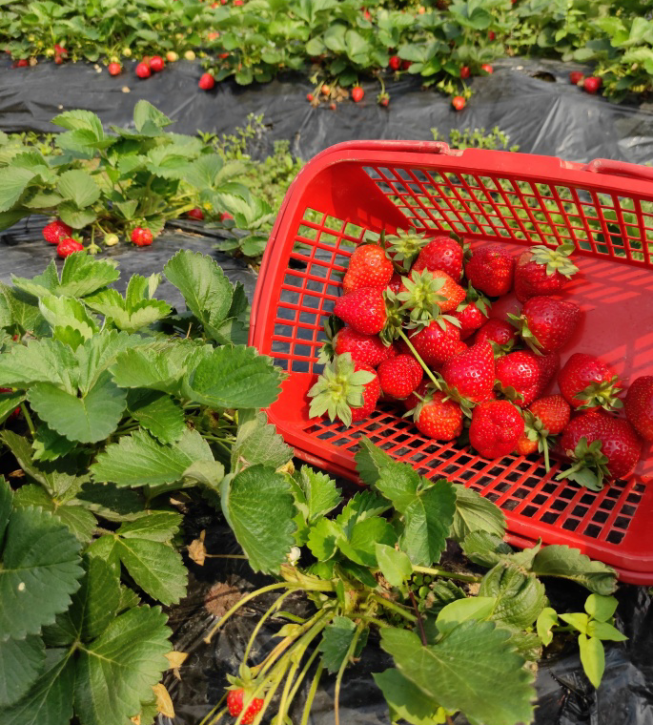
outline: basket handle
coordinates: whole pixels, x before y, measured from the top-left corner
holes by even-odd
[[[653,167],[647,167],[632,163],[598,158],[586,164],[581,168],[584,171],[601,174],[610,174],[653,181]]]

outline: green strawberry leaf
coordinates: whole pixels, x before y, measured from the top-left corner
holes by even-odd
[[[597,637],[588,637],[584,634],[580,634],[578,638],[581,662],[586,675],[595,688],[599,688],[605,668],[605,651],[602,643]]]
[[[578,583],[590,590],[591,592],[605,596],[609,595],[616,589],[616,573],[612,568],[598,561],[593,561],[576,549],[561,545],[550,545],[541,549],[535,557],[532,566],[532,572],[538,576],[554,576],[569,579]]]
[[[405,553],[394,548],[378,542],[375,543],[375,553],[379,568],[381,572],[390,585],[394,587],[401,587],[413,573],[412,565],[409,558]]]
[[[454,485],[456,497],[454,518],[450,536],[460,543],[472,532],[485,532],[503,539],[506,527],[505,517],[500,509],[496,505],[473,490],[460,485]]]
[[[325,627],[319,649],[322,653],[322,661],[328,672],[333,674],[339,670],[346,657],[355,635],[356,625],[349,617],[337,616]]]
[[[181,438],[186,429],[184,412],[180,405],[170,396],[160,392],[149,390],[140,390],[136,389],[129,392],[127,399],[127,407],[131,416],[144,428],[164,444],[173,444]]]
[[[534,690],[532,686],[533,674],[524,668],[524,660],[516,654],[508,643],[509,633],[496,628],[493,623],[469,620],[454,628],[436,644],[424,647],[415,633],[391,628],[382,629],[381,647],[392,656],[399,671],[423,692],[448,710],[462,710],[469,719],[489,725],[512,725],[516,722],[531,722],[533,715]]]
[[[446,539],[449,535],[454,516],[456,496],[454,486],[444,480],[440,480],[417,496],[415,500],[407,507],[404,516],[404,529],[401,539],[401,549],[407,553],[413,564],[428,566],[438,561],[446,545]]]
[[[176,604],[186,595],[187,572],[179,552],[167,545],[152,540],[128,537],[119,539],[117,546],[117,553],[135,583],[152,598],[166,605]]]
[[[233,443],[231,457],[231,466],[233,471],[249,465],[261,464],[276,469],[285,464],[293,457],[293,450],[285,444],[282,437],[276,432],[276,428],[268,423],[266,414],[255,410],[240,411],[238,420],[239,424],[235,442]]]
[[[259,465],[246,468],[224,484],[222,491],[222,505],[223,511],[238,541],[248,558],[252,570],[267,573],[277,573],[294,543],[293,534],[296,528],[293,519],[297,512],[289,483],[285,476],[278,474],[272,469]]]
[[[543,584],[534,575],[524,573],[509,565],[498,564],[484,576],[479,591],[479,597],[494,597],[496,601],[493,611],[492,619],[523,629],[527,628],[533,625],[548,602]]]
[[[436,701],[425,693],[398,670],[391,668],[381,673],[373,673],[374,681],[381,690],[388,704],[390,711],[390,718],[393,723],[403,719],[411,725],[444,725],[446,721],[446,714]]]
[[[37,678],[45,665],[45,649],[42,639],[35,635],[30,635],[21,640],[9,639],[0,642],[0,707],[5,708],[19,701],[26,693]]]
[[[182,517],[179,513],[172,511],[153,511],[146,514],[134,521],[123,523],[118,530],[117,533],[124,538],[138,538],[163,543],[169,543],[177,534],[182,521]]]

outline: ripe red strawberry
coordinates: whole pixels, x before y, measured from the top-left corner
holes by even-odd
[[[320,91],[324,96],[328,96],[330,92],[330,88],[327,84],[323,84],[320,89]]]
[[[198,83],[199,88],[206,91],[213,89],[215,85],[215,80],[212,74],[208,73],[204,73],[201,77]]]
[[[555,294],[561,290],[578,270],[570,259],[570,255],[575,249],[574,244],[561,244],[555,250],[542,245],[534,246],[522,253],[517,259],[514,275],[514,285],[517,298],[521,303],[532,297]]]
[[[453,107],[456,111],[460,111],[464,109],[466,104],[466,99],[462,96],[454,96],[451,102]]]
[[[196,207],[187,212],[187,216],[192,219],[199,220],[204,220],[204,214],[202,208]]]
[[[540,368],[541,373],[540,377],[539,386],[538,397],[544,393],[549,384],[554,378],[558,372],[560,361],[560,355],[556,352],[555,352],[544,355],[536,355]]]
[[[453,239],[444,235],[440,235],[427,243],[421,250],[411,270],[420,272],[426,269],[432,272],[440,270],[449,275],[454,281],[458,281],[462,275],[463,268],[464,254],[462,247]]]
[[[308,93],[306,97],[307,99],[307,101],[311,102],[314,100],[314,96],[312,93]]]
[[[119,75],[122,71],[122,67],[120,63],[116,62],[113,62],[108,64],[107,68],[110,75],[115,76]]]
[[[400,69],[401,65],[401,59],[396,55],[392,55],[389,59],[389,66],[391,70],[397,71]]]
[[[63,56],[67,56],[69,54],[68,53],[67,49],[59,44],[55,44],[54,47],[54,52],[59,55]]]
[[[27,59],[18,59],[14,65],[14,67],[29,67],[29,60]]]
[[[469,78],[471,74],[470,69],[468,66],[462,66],[460,70],[460,77],[461,79],[465,79]]]
[[[568,360],[558,375],[558,381],[562,395],[573,408],[591,410],[601,407],[609,411],[623,406],[623,402],[616,397],[622,391],[621,382],[613,369],[595,356],[583,353],[575,353]]]
[[[406,60],[402,60],[401,66],[401,70],[405,71],[409,69],[412,64],[412,61]]]
[[[413,411],[429,393],[434,392],[434,387],[429,378],[424,377],[415,390],[408,397],[403,400],[406,411]]]
[[[510,314],[509,316],[519,331],[524,342],[536,352],[546,353],[556,351],[562,348],[572,336],[580,320],[581,312],[579,307],[575,303],[546,296],[539,296],[528,299],[523,306],[519,316]]]
[[[43,236],[46,241],[53,244],[58,244],[63,239],[69,237],[72,232],[71,228],[60,220],[56,220],[51,222],[44,227],[42,231]]]
[[[136,74],[139,78],[144,79],[151,77],[151,71],[149,65],[143,62],[137,64],[135,71]]]
[[[573,462],[572,466],[558,475],[558,479],[568,478],[593,490],[601,490],[604,478],[614,479],[622,478],[629,474],[638,462],[641,452],[642,443],[635,430],[627,420],[615,418],[602,411],[591,411],[572,419],[561,437],[560,446],[563,451]]]
[[[442,375],[450,391],[457,393],[459,397],[472,402],[478,402],[488,399],[492,394],[495,378],[495,364],[492,348],[488,342],[473,345],[473,346],[451,358],[443,365]]]
[[[228,221],[232,220],[233,222],[234,218],[231,214],[227,212],[224,212],[219,215],[219,219],[221,222]]]
[[[570,83],[574,85],[578,85],[582,81],[584,80],[584,74],[580,71],[572,71],[569,75]]]
[[[76,252],[83,251],[84,248],[82,244],[74,239],[70,238],[64,238],[57,244],[57,253],[60,258],[65,258]]]
[[[549,449],[557,434],[561,433],[569,423],[571,410],[569,405],[561,395],[553,395],[538,399],[524,412],[525,422],[525,432],[516,447],[516,452],[521,455],[529,455],[537,450],[544,454],[546,472],[550,470]]]
[[[335,335],[334,348],[335,354],[340,355],[349,352],[355,363],[366,365],[375,368],[384,361],[393,357],[398,353],[393,345],[386,346],[377,335],[365,335],[358,332],[349,327],[345,327]]]
[[[413,334],[409,339],[417,352],[427,366],[435,368],[440,366],[456,354],[459,348],[460,332],[458,328],[449,321],[443,318],[438,318],[423,329]]]
[[[227,706],[232,717],[238,717],[244,709],[245,689],[240,688],[229,690],[227,697]],[[245,713],[240,721],[242,725],[251,725],[255,718],[262,708],[264,701],[262,698],[254,698],[249,705]]]
[[[465,266],[465,272],[468,279],[475,288],[491,297],[497,297],[508,293],[512,287],[514,266],[515,262],[510,253],[503,247],[499,245],[490,245],[474,251],[472,256]]]
[[[383,393],[399,400],[405,399],[416,390],[423,377],[423,370],[420,364],[412,355],[401,354],[381,363],[377,371]]]
[[[148,246],[152,244],[153,239],[153,235],[151,231],[146,228],[136,227],[132,232],[131,237],[131,241],[138,246]]]
[[[465,339],[473,334],[477,329],[481,328],[488,319],[485,313],[477,306],[475,302],[463,302],[452,315],[460,324],[460,333],[461,339]]]
[[[378,100],[379,104],[383,106],[383,107],[387,107],[389,104],[390,100],[388,96],[382,94],[378,94],[381,96]]]
[[[360,288],[339,297],[334,306],[334,314],[356,331],[364,334],[373,335],[378,334],[383,328],[387,320],[387,314],[384,296],[381,290],[376,288]]]
[[[402,286],[402,278],[400,274],[394,273],[388,285],[388,290],[392,291],[395,294],[399,293]]]
[[[588,77],[583,80],[583,88],[587,93],[592,94],[596,94],[601,86],[602,84],[602,79],[598,77]]]
[[[500,458],[513,452],[517,443],[524,432],[524,421],[518,409],[508,401],[493,401],[482,403],[475,407],[469,431],[470,442],[480,455],[490,459]]]
[[[487,321],[478,331],[475,338],[475,343],[490,342],[494,348],[505,352],[511,350],[516,341],[516,332],[514,326],[506,321],[493,318]]]
[[[625,401],[625,412],[628,419],[640,435],[648,441],[653,441],[653,376],[644,376],[636,379],[630,386],[627,393]]]
[[[493,69],[492,65],[486,63],[481,65],[481,70],[488,74],[492,74],[493,73]]]
[[[541,375],[541,370],[535,354],[529,351],[514,351],[496,360],[496,378],[503,393],[518,407],[527,407],[538,397]]]
[[[309,414],[311,418],[319,417],[327,413],[331,420],[340,419],[347,427],[353,422],[365,419],[373,412],[381,393],[378,375],[371,366],[355,363],[350,353],[336,356],[333,361],[325,366],[324,370],[307,394],[311,400]]]
[[[385,288],[391,280],[394,271],[392,263],[381,247],[371,244],[365,244],[357,247],[350,259],[348,268],[343,280],[343,288],[346,293],[363,288]]]
[[[354,102],[358,103],[363,99],[364,95],[364,90],[359,86],[355,86],[352,90],[351,95]]]
[[[427,397],[416,406],[413,416],[416,427],[423,434],[431,439],[445,441],[454,440],[462,434],[463,413],[459,405],[449,398],[442,392],[435,392]]]
[[[165,63],[162,57],[158,56],[153,56],[150,60],[150,69],[154,72],[159,72],[163,70],[165,66]]]

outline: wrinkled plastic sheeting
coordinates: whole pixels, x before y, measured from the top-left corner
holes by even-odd
[[[214,236],[200,224],[179,220],[166,227],[162,235],[157,238],[151,246],[139,248],[131,244],[122,243],[103,251],[101,258],[115,259],[119,263],[120,279],[114,286],[123,293],[132,274],[147,276],[162,272],[167,261],[180,249],[186,249],[210,255],[222,268],[232,283],[242,282],[251,303],[257,278],[256,273],[241,261],[215,250],[220,235]],[[0,281],[10,285],[12,275],[29,278],[42,273],[53,258],[60,269],[64,262],[56,257],[55,246],[42,239],[41,230],[47,220],[41,217],[33,216],[27,218],[0,234]],[[184,309],[183,298],[177,289],[163,277],[156,296],[165,300],[178,309]]]
[[[583,674],[575,643],[570,640],[556,655],[540,664],[536,681],[537,699],[535,725],[653,725],[653,607],[648,589],[623,585],[618,592],[617,626],[630,638],[626,643],[606,643],[606,670],[600,690],[595,691]],[[249,603],[207,644],[204,640],[219,619],[208,612],[204,604],[209,590],[219,581],[246,593],[270,581],[252,573],[245,562],[226,558],[207,558],[202,568],[189,561],[191,577],[188,598],[170,612],[175,649],[190,654],[179,673],[182,680],[167,672],[165,682],[175,704],[176,718],[160,718],[160,725],[198,725],[223,695],[227,674],[236,674],[248,640],[259,617],[273,602],[275,594],[271,593]],[[371,675],[392,666],[391,659],[378,647],[378,639],[371,637],[360,661],[346,669],[341,695],[340,709],[342,725],[390,725],[386,704]],[[206,529],[205,544],[209,553],[239,554],[240,550],[226,524],[207,511],[194,511],[186,519],[186,535],[188,543]],[[547,591],[553,606],[562,611],[581,611],[588,591],[572,583],[556,580],[548,582]],[[310,725],[332,725],[334,721],[334,677],[324,677],[314,703]],[[279,642],[272,637],[281,624],[267,622],[257,638],[250,664],[258,663]],[[297,594],[284,602],[284,607],[301,615],[309,605]],[[293,712],[292,723],[299,723],[308,684],[306,684]],[[454,718],[455,725],[468,725],[461,715]],[[223,603],[226,609],[232,601]]]
[[[379,83],[362,83],[366,95],[362,103],[345,102],[332,112],[326,103],[315,109],[306,100],[306,94],[314,90],[305,77],[289,73],[268,84],[240,87],[232,81],[221,82],[210,92],[200,91],[196,85],[202,71],[199,64],[182,61],[167,65],[164,71],[142,81],[135,77],[134,63],[126,64],[126,73],[114,78],[98,66],[83,63],[56,65],[48,61],[31,68],[10,69],[6,59],[0,66],[0,129],[7,131],[57,131],[49,120],[62,111],[80,108],[96,112],[105,124],[130,125],[137,100],[147,99],[176,121],[173,131],[192,134],[198,131],[224,133],[242,125],[248,113],[263,114],[270,131],[261,153],[269,152],[274,139],[291,140],[293,153],[306,160],[336,142],[359,139],[432,139],[431,128],[436,127],[445,137],[452,128],[491,128],[498,125],[523,152],[558,156],[574,162],[605,158],[641,163],[653,160],[653,104],[614,104],[601,97],[589,95],[569,83],[569,71],[578,68],[556,61],[514,58],[496,61],[494,74],[470,79],[473,97],[462,112],[453,111],[449,99],[432,89],[422,92],[420,79],[405,74],[397,83],[389,79],[390,105],[385,109],[376,104]]]

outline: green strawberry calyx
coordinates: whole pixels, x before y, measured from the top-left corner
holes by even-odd
[[[522,411],[525,423],[525,434],[529,440],[538,442],[538,450],[544,457],[545,469],[548,473],[550,470],[550,462],[549,453],[550,447],[554,444],[556,437],[551,435],[542,420],[529,410]]]
[[[579,271],[577,266],[571,261],[570,256],[575,250],[575,245],[568,243],[564,243],[559,245],[554,249],[541,245],[536,245],[530,249],[533,257],[533,261],[537,264],[546,266],[546,275],[551,276],[557,272],[565,277],[569,279]]]
[[[620,382],[618,376],[614,375],[610,380],[592,383],[583,390],[574,396],[578,400],[584,401],[582,405],[578,407],[579,410],[588,409],[599,407],[603,408],[607,411],[611,411],[623,407],[623,402],[617,397],[623,390],[620,386]]]
[[[394,262],[399,267],[400,271],[408,272],[412,263],[422,249],[429,241],[427,237],[413,229],[405,230],[399,229],[396,235],[391,235],[386,238],[386,248]]]
[[[406,327],[410,329],[423,329],[442,314],[440,304],[446,299],[440,292],[446,280],[434,276],[427,268],[421,272],[413,271],[410,277],[402,277],[403,284],[407,291],[397,293],[397,298],[402,304],[401,310],[408,312],[409,317]]]
[[[374,380],[375,373],[365,370],[355,370],[355,365],[349,352],[335,357],[333,361],[325,366],[324,370],[307,395],[312,398],[309,411],[310,418],[319,417],[327,413],[331,421],[339,419],[348,427],[352,421],[351,408],[361,408],[364,402],[363,395],[366,385]]]
[[[324,324],[324,330],[326,335],[326,339],[319,351],[318,360],[319,364],[326,364],[332,361],[335,356],[335,339],[338,332],[344,327],[344,323],[332,313],[327,319]]]
[[[530,329],[526,316],[509,313],[507,316],[510,322],[517,330],[524,343],[537,355],[541,355],[543,354],[541,350],[542,345],[534,334]]]
[[[572,466],[557,475],[556,480],[569,479],[593,491],[602,491],[604,479],[609,479],[611,475],[607,466],[609,460],[602,451],[602,442],[597,439],[588,444],[587,438],[582,436],[574,451],[569,450],[565,452],[574,462]]]

